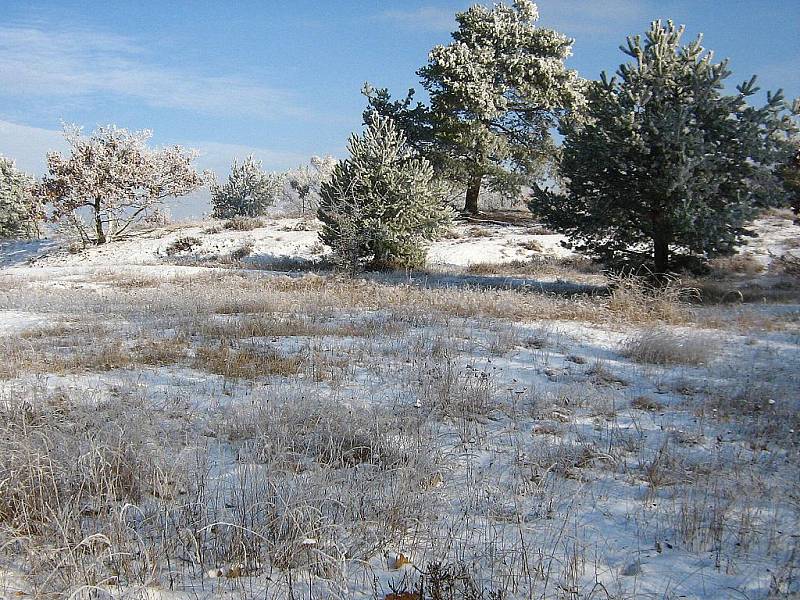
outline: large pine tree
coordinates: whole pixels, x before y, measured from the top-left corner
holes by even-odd
[[[571,53],[572,40],[554,30],[537,27],[538,9],[531,0],[517,0],[511,5],[500,3],[490,8],[478,4],[456,15],[458,27],[450,44],[436,46],[430,51],[428,64],[417,72],[431,99],[430,107],[413,102],[413,91],[403,100],[393,102],[387,90],[364,89],[370,104],[367,113],[373,111],[396,120],[414,147],[425,155],[442,175],[463,185],[466,189],[465,212],[478,212],[478,200],[483,185],[512,194],[518,193],[521,185],[541,177],[554,151],[550,132],[561,115],[581,102],[580,81],[575,72],[566,68],[564,62]]]
[[[724,94],[724,81],[730,74],[726,61],[714,64],[712,54],[703,49],[700,38],[686,45],[680,44],[684,28],[656,20],[644,38],[632,36],[623,50],[634,61],[621,65],[615,78],[609,79],[604,75],[588,89],[588,105],[584,120],[567,121],[562,129],[565,136],[560,172],[563,179],[560,191],[537,189],[530,207],[573,240],[572,246],[611,265],[646,265],[658,273],[732,252],[745,233],[744,226],[760,207],[780,201],[785,191],[776,175],[776,165],[784,164],[795,122],[781,93],[769,94],[765,107],[751,107],[746,100],[758,91],[754,78],[738,87],[736,94]]]

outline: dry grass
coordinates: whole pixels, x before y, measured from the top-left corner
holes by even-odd
[[[211,421],[219,437],[224,435],[239,452],[233,464],[212,453],[207,446],[191,447],[174,431],[153,428],[161,414],[128,398],[92,405],[65,396],[39,396],[34,403],[7,401],[0,404],[0,529],[5,552],[12,551],[20,560],[31,595],[84,597],[84,587],[110,586],[110,591],[136,595],[139,590],[175,586],[179,580],[192,581],[218,569],[228,579],[274,576],[274,585],[287,586],[276,571],[307,569],[314,577],[341,578],[342,554],[360,561],[397,542],[415,523],[427,520],[436,505],[428,491],[439,466],[425,428],[407,428],[407,421],[388,411],[346,409],[341,403],[292,397],[260,403],[242,412],[226,410]],[[209,468],[230,470],[224,482],[209,476]],[[408,443],[398,447],[397,435],[403,436]],[[363,465],[378,467],[377,471],[363,472]],[[307,538],[314,538],[313,549],[303,544]]]
[[[1,338],[6,378],[0,387],[0,559],[22,574],[25,594],[77,598],[94,593],[134,597],[158,590],[238,597],[383,597],[415,590],[454,598],[529,597],[590,597],[599,577],[606,577],[609,597],[634,597],[643,581],[660,597],[679,594],[702,581],[709,589],[753,564],[775,564],[775,582],[753,581],[753,591],[793,592],[790,524],[797,519],[795,431],[800,430],[793,391],[796,377],[788,353],[765,347],[751,373],[716,359],[716,344],[697,352],[697,339],[659,321],[690,322],[696,316],[679,285],[656,289],[640,280],[623,281],[610,296],[564,297],[524,290],[426,286],[384,278],[350,279],[326,276],[266,276],[233,270],[150,277],[94,273],[90,286],[33,274],[28,281],[0,276],[0,309],[52,315],[53,325]],[[643,369],[623,360],[588,362],[577,357],[604,356],[608,330],[629,330],[629,322],[642,327],[632,359],[709,366],[702,371],[680,370],[695,391],[682,397],[670,369]],[[683,588],[660,589],[647,562],[638,578],[616,575],[643,555],[669,551],[705,565]],[[415,566],[385,572],[400,551]],[[50,373],[71,374],[57,394]],[[781,333],[775,349],[795,343]],[[631,547],[644,549],[618,564]],[[94,320],[107,323],[98,336]]]
[[[172,256],[191,253],[196,248],[202,244],[202,241],[196,237],[192,236],[182,236],[177,238],[167,245],[164,251],[167,256]]]
[[[664,410],[664,405],[661,403],[648,396],[641,395],[634,398],[631,402],[631,407],[639,410],[651,412],[658,412]]]
[[[696,366],[707,365],[712,361],[718,350],[719,344],[706,334],[686,333],[679,333],[660,327],[656,327],[643,330],[624,341],[622,351],[623,355],[637,362],[660,365],[687,365]]]
[[[465,231],[465,233],[468,237],[479,238],[485,238],[493,236],[493,232],[489,229],[483,227],[477,226],[472,226]]]
[[[519,241],[516,243],[517,247],[530,251],[537,252],[542,252],[543,248],[541,244],[534,239]]]
[[[250,231],[259,228],[264,227],[264,222],[259,218],[240,216],[235,216],[224,223],[224,229],[235,231]]]
[[[130,367],[135,361],[131,352],[121,341],[115,340],[100,344],[89,346],[75,338],[67,338],[61,345],[54,348],[50,345],[51,338],[27,339],[20,337],[0,338],[0,350],[4,355],[4,360],[0,366],[0,379],[12,379],[27,374],[53,374],[88,373]]]
[[[499,263],[474,263],[465,268],[465,273],[473,275],[511,275],[541,277],[556,277],[565,281],[581,282],[604,283],[604,279],[600,278],[600,267],[594,264],[588,259],[581,257],[559,258],[547,255],[537,255],[525,260],[516,260]]]
[[[644,277],[632,276],[617,276],[612,279],[612,290],[608,308],[616,317],[628,323],[638,323],[655,322],[677,324],[689,322],[693,317],[688,300],[697,296],[697,290],[683,286],[680,280],[670,279],[656,285]]]
[[[725,277],[734,274],[738,274],[750,276],[754,276],[764,272],[765,270],[764,266],[753,254],[745,252],[745,253],[733,255],[733,256],[717,258],[711,261],[710,266],[714,277]]]
[[[136,361],[143,364],[153,366],[168,366],[182,363],[189,353],[190,342],[186,338],[180,336],[176,337],[145,339],[137,342]]]
[[[298,374],[303,367],[305,360],[301,354],[285,356],[273,348],[269,347],[258,347],[237,345],[227,340],[220,340],[219,344],[197,347],[194,367],[225,377],[255,379],[260,377],[279,376],[287,377]]]

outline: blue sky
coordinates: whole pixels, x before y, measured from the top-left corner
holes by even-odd
[[[15,157],[22,168],[40,173],[46,150],[59,147],[60,121],[79,123],[90,130],[100,123],[154,130],[154,144],[179,143],[200,149],[200,165],[224,174],[232,158],[253,152],[270,170],[296,166],[312,154],[342,155],[349,132],[359,129],[364,102],[359,90],[365,80],[402,94],[417,83],[415,74],[433,45],[447,42],[454,25],[453,14],[471,3],[454,0],[432,1],[356,0],[322,1],[212,0],[184,1],[0,0],[0,154]],[[800,96],[800,3],[796,0],[642,0],[540,0],[541,25],[555,27],[577,39],[570,65],[586,77],[598,77],[600,70],[614,70],[623,57],[618,48],[628,34],[644,31],[653,18],[669,18],[687,25],[687,38],[704,31],[706,44],[720,58],[729,57],[736,82],[758,73],[763,89],[784,88],[791,97]]]

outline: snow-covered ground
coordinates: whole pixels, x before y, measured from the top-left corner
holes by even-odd
[[[177,224],[165,230],[143,231],[117,243],[70,252],[53,242],[21,243],[8,244],[3,248],[3,266],[9,267],[33,264],[40,267],[136,264],[151,265],[189,258],[200,261],[225,259],[247,244],[249,251],[243,262],[254,265],[267,266],[272,262],[288,259],[303,261],[317,261],[329,251],[320,244],[318,236],[319,222],[295,218],[264,220],[262,227],[247,231],[224,230],[222,222],[207,221],[201,224]],[[560,246],[563,235],[541,235],[538,228],[511,225],[483,224],[454,225],[452,236],[434,243],[429,252],[429,263],[433,265],[449,265],[464,266],[476,263],[500,263],[527,259],[537,254],[568,256],[569,252]],[[179,252],[169,256],[169,246],[181,238],[195,238],[199,243],[189,252]]]
[[[252,231],[229,231],[210,221],[151,232],[117,243],[72,254],[50,242],[5,247],[0,277],[0,540],[0,596],[195,598],[413,598],[421,585],[426,598],[777,598],[799,593],[800,490],[800,311],[790,276],[768,272],[732,275],[730,286],[763,278],[782,291],[781,301],[702,306],[632,295],[559,295],[565,282],[596,284],[602,276],[560,267],[531,275],[524,263],[535,256],[568,256],[555,236],[524,225],[465,224],[430,249],[432,272],[414,276],[372,276],[354,280],[302,271],[323,255],[313,223],[284,218]],[[798,235],[789,221],[776,215],[756,224],[763,236],[743,249],[768,266],[773,257],[793,251]],[[197,238],[190,251],[169,254],[176,239]],[[297,270],[289,274],[269,270],[295,261]],[[526,277],[562,285],[536,288]]]

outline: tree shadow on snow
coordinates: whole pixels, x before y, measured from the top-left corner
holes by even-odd
[[[478,290],[511,290],[526,293],[552,294],[566,297],[580,295],[606,295],[610,292],[607,286],[573,282],[564,280],[544,281],[532,278],[507,276],[477,275],[457,273],[442,273],[426,271],[366,271],[357,275],[358,278],[389,285],[410,284],[429,289],[466,288]],[[297,277],[308,273],[331,274],[335,272],[332,263],[323,259],[313,260],[269,254],[248,255],[242,262],[244,268],[258,271],[279,273],[283,275]]]
[[[0,241],[0,268],[4,268],[29,265],[49,252],[59,247],[58,243],[52,240],[44,239],[39,240],[10,240]]]

